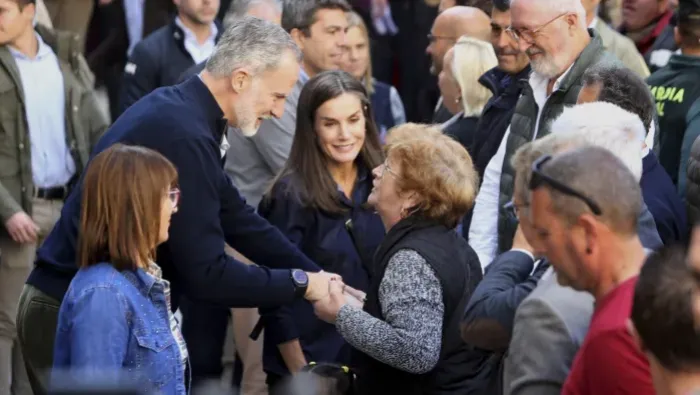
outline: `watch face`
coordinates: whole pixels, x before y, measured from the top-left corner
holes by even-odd
[[[300,270],[295,270],[292,272],[292,276],[294,280],[294,281],[300,285],[307,285],[308,281],[308,277],[306,273],[304,271]]]

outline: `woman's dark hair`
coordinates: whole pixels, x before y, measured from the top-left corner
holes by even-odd
[[[364,143],[356,160],[357,164],[370,171],[381,164],[383,160],[382,150],[369,99],[362,83],[344,71],[326,71],[315,76],[306,83],[300,94],[297,110],[296,128],[290,154],[284,168],[276,178],[272,185],[273,189],[282,178],[290,177],[286,192],[298,198],[302,204],[333,214],[341,214],[347,211],[338,198],[337,186],[328,169],[328,159],[321,147],[315,128],[315,117],[318,109],[325,103],[346,93],[355,94],[360,100],[363,114],[366,124],[366,131]]]

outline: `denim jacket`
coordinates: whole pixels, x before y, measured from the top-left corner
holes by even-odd
[[[54,350],[52,386],[65,379],[84,385],[105,384],[131,383],[146,393],[165,394],[186,394],[185,369],[176,341],[170,329],[168,311],[163,285],[141,269],[120,272],[108,263],[101,263],[79,271],[72,281],[60,308]]]

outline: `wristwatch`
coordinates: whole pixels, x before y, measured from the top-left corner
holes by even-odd
[[[303,297],[306,293],[308,287],[309,279],[307,274],[304,270],[294,269],[291,272],[291,278],[295,288],[295,297]]]

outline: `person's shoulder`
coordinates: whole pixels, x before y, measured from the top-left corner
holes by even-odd
[[[282,203],[289,208],[293,207],[302,208],[303,204],[304,188],[302,182],[296,174],[292,173],[287,173],[277,179],[263,198],[263,202],[270,205],[273,201],[276,204]]]
[[[375,91],[379,91],[388,92],[394,87],[391,85],[375,79],[372,79],[373,86],[375,90]]]
[[[522,303],[523,306],[534,305],[546,306],[552,314],[558,315],[570,330],[583,327],[588,328],[588,324],[593,313],[594,305],[594,299],[590,294],[583,292],[577,291],[571,288],[560,285],[556,279],[556,274],[553,274],[549,277],[543,278],[535,289],[525,299]]]
[[[173,24],[172,22],[159,28],[149,34],[136,44],[136,47],[146,47],[150,49],[154,49],[163,43],[163,40],[172,40],[175,33],[173,28]]]
[[[147,95],[127,109],[112,125],[112,129],[130,131],[136,140],[155,136],[162,142],[180,138],[197,136],[199,128],[208,128],[205,121],[180,94],[177,86],[160,87]]]
[[[102,262],[81,269],[77,272],[70,285],[68,293],[66,295],[66,299],[74,301],[99,290],[120,294],[125,285],[125,279],[116,268],[108,262]]]

